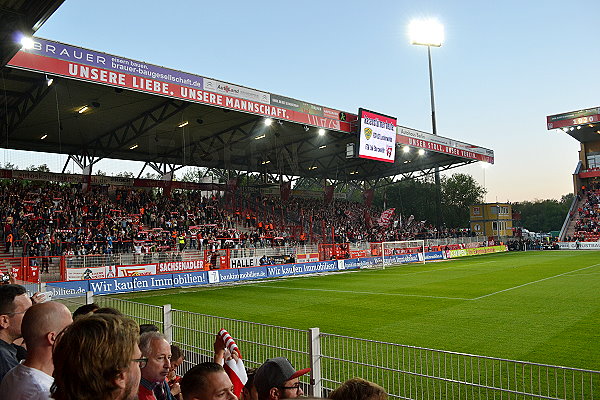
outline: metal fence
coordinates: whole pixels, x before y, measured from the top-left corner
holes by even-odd
[[[285,356],[298,368],[312,367],[311,375],[303,380],[307,393],[325,397],[342,382],[354,377],[361,377],[385,387],[391,399],[553,399],[591,399],[600,396],[600,372],[596,371],[541,364],[424,348],[324,333],[317,328],[302,330],[207,315],[172,309],[170,305],[159,307],[108,296],[88,296],[60,300],[76,303],[71,305],[94,301],[102,307],[113,307],[141,323],[153,323],[163,330],[171,341],[181,347],[186,356],[183,371],[196,364],[212,358],[215,335],[223,327],[233,335],[242,352],[246,367],[255,368],[270,357]]]

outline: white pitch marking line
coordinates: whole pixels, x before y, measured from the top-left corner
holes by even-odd
[[[453,266],[443,268],[426,270],[413,272],[406,273],[400,274],[403,276],[418,274],[430,272],[435,272],[443,270],[451,269],[462,270],[469,270],[473,268],[467,268],[472,266],[486,264],[490,263],[494,263],[497,261],[489,261],[487,262],[478,263],[463,267],[459,267]]]
[[[472,299],[465,298],[451,297],[424,295],[411,294],[391,293],[371,292],[355,291],[348,291],[328,289],[306,288],[297,288],[281,286],[261,285],[255,285],[255,286],[268,288],[279,289],[314,291],[330,292],[341,293],[361,294],[372,295],[396,296],[407,297],[416,297],[427,298],[442,299],[459,300],[463,300],[467,301]]]
[[[472,300],[477,300],[481,299],[497,294],[508,291],[526,286],[532,284],[537,283],[558,277],[570,274],[576,272],[588,269],[593,267],[600,266],[600,263],[596,264],[571,271],[544,278],[516,286],[488,294],[471,299]]]

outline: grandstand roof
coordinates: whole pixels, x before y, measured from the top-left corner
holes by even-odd
[[[35,37],[35,46],[31,49],[22,49],[3,69],[3,86],[0,90],[0,114],[7,119],[1,126],[0,147],[74,155],[85,165],[104,158],[132,160],[172,166],[197,166],[291,176],[323,178],[339,181],[364,181],[399,175],[415,176],[431,172],[435,166],[446,169],[478,161],[493,162],[493,151],[457,141],[402,127],[398,128],[397,143],[427,150],[425,155],[418,155],[415,150],[407,153],[397,151],[395,163],[388,163],[347,156],[347,145],[357,143],[357,115],[269,93],[158,66]],[[265,123],[265,117],[272,117],[274,121],[269,127]],[[326,129],[321,136],[318,129]]]
[[[41,26],[53,13],[62,4],[64,0],[38,0],[34,1],[26,0],[0,0],[0,67],[2,67],[15,55],[20,48],[18,44],[19,38],[14,36],[20,34],[18,33],[29,35],[38,30]]]
[[[547,116],[547,126],[548,130],[557,129],[561,129],[575,139],[582,143],[596,142],[600,140],[600,107],[594,107],[585,109]]]

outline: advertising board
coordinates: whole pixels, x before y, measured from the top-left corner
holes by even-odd
[[[547,116],[547,129],[549,130],[564,127],[569,127],[587,124],[597,124],[600,120],[600,106],[591,108]]]
[[[143,265],[126,265],[117,267],[117,277],[125,277],[147,275],[155,275],[157,272],[156,264],[147,264]]]
[[[395,160],[396,134],[396,118],[372,112],[361,108],[359,111],[359,157],[369,159],[393,163]]]
[[[414,147],[421,148],[426,150],[485,162],[494,164],[494,152],[492,150],[458,141],[440,136],[409,128],[397,126],[397,143],[403,144]]]
[[[33,48],[20,50],[8,63],[11,67],[29,70],[117,87],[231,109],[253,114],[351,133],[350,119],[345,113],[325,112],[323,107],[293,100],[286,101],[269,93],[206,78],[201,76],[109,54],[45,39],[33,37]]]

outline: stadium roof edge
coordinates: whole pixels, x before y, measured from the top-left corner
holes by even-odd
[[[56,152],[87,158],[93,163],[102,158],[134,160],[156,163],[198,166],[323,179],[362,181],[400,175],[410,177],[431,173],[435,165],[443,170],[477,161],[493,162],[493,151],[454,140],[399,126],[397,130],[398,143],[427,150],[427,155],[402,154],[384,168],[382,163],[346,156],[347,145],[357,142],[356,128],[352,123],[357,115],[298,100],[177,70],[36,37],[33,49],[19,51],[5,69],[6,88],[0,102],[6,102],[9,115],[0,146],[22,150]],[[280,121],[267,129],[259,121],[267,116]],[[323,137],[308,127],[324,128],[329,132]],[[45,84],[48,77],[55,78],[51,87]],[[84,105],[89,107],[84,113],[77,111]],[[51,91],[57,95],[46,96]]]

